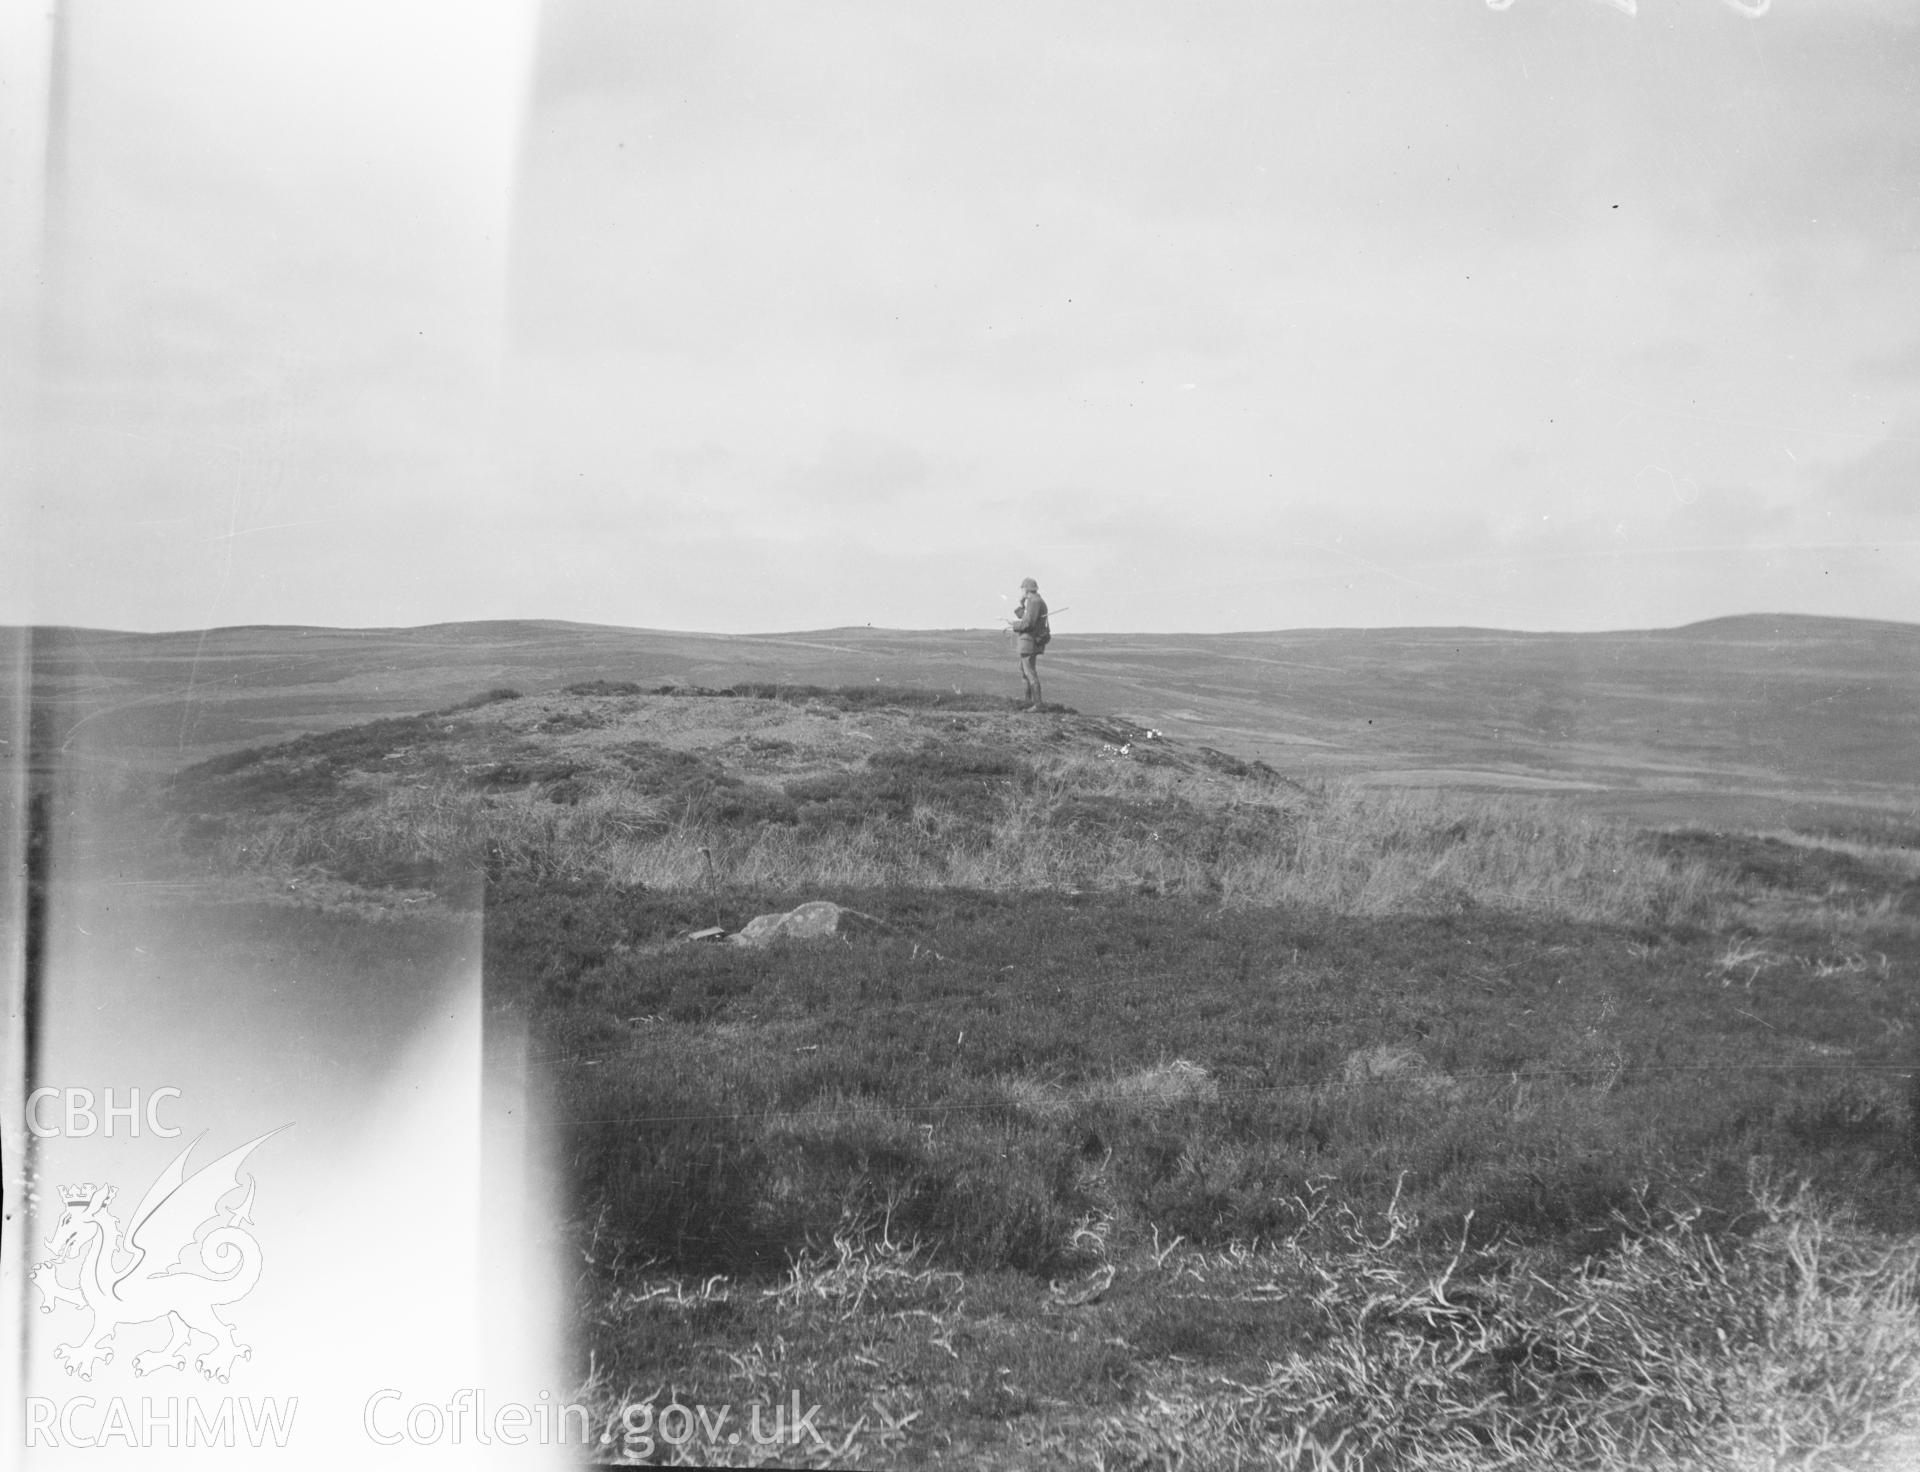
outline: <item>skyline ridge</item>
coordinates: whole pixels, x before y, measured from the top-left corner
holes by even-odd
[[[60,623],[0,624],[6,631],[61,632],[127,637],[175,637],[247,632],[409,633],[435,629],[502,627],[571,629],[723,639],[764,639],[847,632],[901,634],[972,634],[1000,632],[995,624],[934,626],[866,624],[834,624],[797,628],[733,631],[612,623],[536,616],[438,620],[414,624],[329,624],[257,622],[159,629],[138,629],[100,625]],[[1418,633],[1462,633],[1538,637],[1593,638],[1637,634],[1674,634],[1721,625],[1762,623],[1771,620],[1790,623],[1844,625],[1920,631],[1920,621],[1837,614],[1775,610],[1716,615],[1672,625],[1622,626],[1602,629],[1528,628],[1463,623],[1339,624],[1196,630],[1141,628],[1072,630],[1074,638],[1147,637],[1231,638],[1323,634]]]

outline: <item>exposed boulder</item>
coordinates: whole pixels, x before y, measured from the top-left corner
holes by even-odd
[[[826,901],[810,901],[786,912],[758,916],[728,938],[731,943],[753,947],[763,947],[781,939],[813,939],[889,928],[879,918]]]

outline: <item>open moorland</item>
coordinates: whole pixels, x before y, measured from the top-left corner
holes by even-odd
[[[1570,802],[1658,827],[1681,823],[1744,827],[1850,821],[1860,813],[1915,813],[1912,777],[1920,702],[1920,625],[1755,614],[1668,630],[1589,634],[1524,634],[1478,629],[1318,630],[1220,635],[1078,634],[1067,613],[1045,661],[1050,697],[1089,714],[1117,715],[1287,771],[1385,785],[1561,794]],[[155,635],[55,628],[15,632],[32,675],[0,688],[0,710],[26,692],[43,721],[41,743],[100,780],[176,769],[204,757],[281,738],[446,706],[495,686],[542,695],[591,679],[720,688],[746,683],[875,685],[1016,695],[1020,686],[1005,636],[982,630],[914,631],[856,628],[784,635],[724,636],[527,621],[359,630],[262,626]],[[0,718],[0,739],[18,741],[12,721]]]
[[[1895,1466],[1920,1393],[1920,1132],[1913,1081],[1920,1008],[1920,837],[1904,766],[1912,754],[1913,630],[1808,623],[1769,642],[1759,627],[1593,638],[1586,666],[1565,667],[1577,643],[1469,633],[1381,636],[1378,692],[1352,673],[1368,635],[1320,635],[1348,672],[1267,684],[1317,636],[1157,642],[1107,649],[1100,672],[1060,661],[1052,692],[1076,706],[1021,713],[974,677],[851,683],[640,671],[555,628],[537,681],[485,683],[245,745],[247,700],[152,709],[65,685],[38,740],[93,724],[158,720],[141,759],[170,864],[268,902],[382,918],[465,904],[483,880],[489,1006],[529,1022],[562,1164],[579,1375],[612,1432],[609,1456],[788,1465],[1450,1468]],[[772,1409],[796,1394],[819,1414],[777,1450],[664,1412],[670,1404]],[[819,899],[853,911],[832,936],[739,944],[750,920]]]

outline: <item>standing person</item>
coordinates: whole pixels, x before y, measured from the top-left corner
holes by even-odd
[[[1038,710],[1043,702],[1042,685],[1037,662],[1051,638],[1047,604],[1039,593],[1037,581],[1029,576],[1021,584],[1022,598],[1010,628],[1019,637],[1018,650],[1022,675],[1031,708]]]

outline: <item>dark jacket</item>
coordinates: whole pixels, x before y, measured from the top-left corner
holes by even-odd
[[[1047,628],[1048,607],[1037,591],[1025,594],[1012,627],[1019,636],[1018,653],[1022,656],[1042,653],[1042,649],[1035,637],[1035,630]]]

